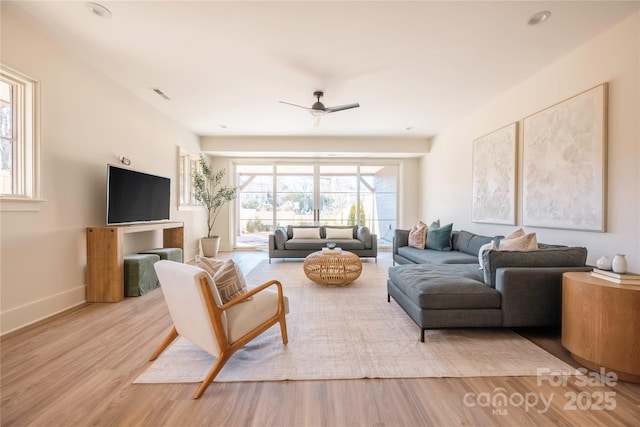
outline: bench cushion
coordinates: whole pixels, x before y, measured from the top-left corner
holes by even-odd
[[[361,250],[365,249],[365,243],[356,239],[329,239],[331,240],[323,239],[289,239],[284,244],[286,250],[321,250],[329,241],[338,244],[336,245],[344,250]]]
[[[322,239],[326,238],[326,228],[328,227],[336,229],[351,229],[352,231],[351,237],[355,239],[357,234],[358,226],[346,226],[332,225],[328,226],[324,225],[319,226],[315,225],[287,225],[287,235],[289,239],[293,238],[293,228],[303,229],[314,228],[319,228],[320,236]]]
[[[397,249],[398,254],[417,264],[473,264],[478,265],[478,257],[461,252],[455,251],[441,251],[429,249],[418,249],[407,246],[402,246]]]
[[[423,309],[445,310],[450,309],[499,309],[501,304],[501,296],[499,292],[483,283],[482,273],[476,265],[451,265],[445,266],[421,264],[419,265],[403,265],[391,267],[389,271],[389,279],[409,298],[416,303]]]

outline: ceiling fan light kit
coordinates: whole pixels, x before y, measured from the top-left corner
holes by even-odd
[[[545,21],[551,16],[551,12],[549,11],[541,11],[534,14],[526,21],[527,25],[533,26],[536,25],[540,24]]]
[[[284,101],[278,101],[281,103],[305,109],[310,112],[313,117],[314,115],[314,126],[316,127],[319,125],[320,117],[330,113],[356,108],[360,107],[359,103],[346,104],[344,105],[329,107],[325,107],[323,103],[319,100],[324,96],[324,91],[315,91],[313,95],[316,99],[316,101],[310,108],[291,103]]]

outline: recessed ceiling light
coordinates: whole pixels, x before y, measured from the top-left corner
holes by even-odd
[[[532,25],[537,25],[545,21],[551,16],[551,12],[549,11],[541,11],[534,14],[526,21],[527,25],[534,26]]]
[[[86,5],[87,9],[94,14],[99,17],[104,18],[110,18],[113,16],[112,15],[111,11],[104,6],[100,4],[91,2],[87,2]]]

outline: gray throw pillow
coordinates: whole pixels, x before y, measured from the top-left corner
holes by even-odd
[[[363,227],[358,227],[357,232],[357,239],[364,242],[365,244],[365,249],[372,249],[371,234],[369,228],[365,226],[361,226]]]
[[[492,241],[492,237],[478,235],[467,231],[462,230],[456,233],[452,233],[455,235],[457,234],[457,238],[452,238],[452,250],[456,250],[468,254],[476,256],[479,254],[480,247],[491,242]]]
[[[432,223],[428,230],[427,237],[427,241],[426,248],[441,251],[451,251],[451,245],[452,223],[441,227],[438,227],[436,223]]]
[[[287,233],[285,229],[281,227],[280,227],[275,230],[275,241],[276,249],[279,250],[284,250],[285,248],[285,243],[288,239],[288,237]]]

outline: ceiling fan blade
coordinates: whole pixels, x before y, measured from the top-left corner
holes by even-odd
[[[359,103],[354,103],[352,104],[348,104],[339,106],[329,107],[325,108],[325,112],[330,113],[349,109],[361,107]]]
[[[279,103],[283,103],[284,104],[293,106],[305,109],[306,110],[312,110],[308,107],[307,107],[291,103],[284,101],[279,101]]]

